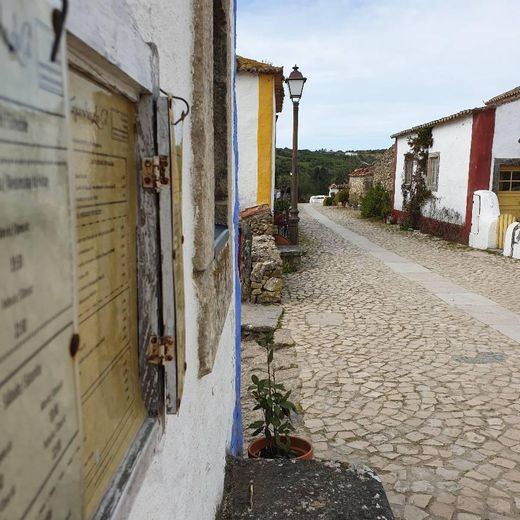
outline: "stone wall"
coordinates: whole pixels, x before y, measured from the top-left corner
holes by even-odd
[[[242,301],[249,301],[251,289],[251,279],[250,281],[252,266],[252,235],[250,226],[247,221],[241,221],[239,225],[239,275],[241,287],[241,297]]]
[[[240,274],[242,293],[242,300],[262,304],[280,303],[283,285],[282,274],[282,260],[273,236],[273,216],[268,205],[261,205],[246,209],[240,212],[240,225],[241,229]]]
[[[349,181],[349,203],[353,206],[357,206],[361,201],[361,200],[366,194],[368,190],[372,185],[373,181],[373,176],[371,175],[357,176],[351,175]]]
[[[252,267],[250,279],[251,281],[250,285],[251,289],[250,298],[251,303],[271,304],[281,302],[281,295],[283,287],[282,272],[282,260],[273,236],[263,235],[261,236],[253,236],[252,245]]]
[[[380,183],[387,191],[391,193],[393,188],[393,179],[395,163],[395,147],[393,144],[389,149],[385,151],[381,158],[373,165],[373,181],[374,185]]]
[[[250,228],[253,236],[268,235],[273,235],[273,216],[268,205],[259,205],[244,210],[240,212],[240,218],[241,222],[247,222],[247,224]]]

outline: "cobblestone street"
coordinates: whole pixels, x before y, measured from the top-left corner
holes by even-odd
[[[307,250],[300,272],[285,276],[283,327],[292,330],[299,369],[301,405],[305,411],[304,422],[318,458],[367,463],[380,474],[396,517],[408,520],[496,520],[520,518],[520,339],[518,335],[520,300],[518,285],[520,263],[381,224],[359,220],[351,210],[304,206],[300,212],[302,243]],[[468,290],[445,298],[435,294],[444,287]],[[337,230],[339,224],[358,234],[348,241]],[[402,257],[416,263],[402,263]]]

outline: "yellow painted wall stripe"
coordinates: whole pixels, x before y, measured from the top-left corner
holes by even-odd
[[[274,76],[260,73],[259,78],[259,99],[258,122],[257,143],[258,147],[257,180],[257,204],[271,204],[272,194],[273,188],[272,183],[273,161],[273,145],[274,89]]]

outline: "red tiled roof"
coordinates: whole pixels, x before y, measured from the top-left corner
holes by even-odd
[[[491,106],[495,106],[520,99],[520,85],[508,91],[494,97],[485,102],[486,107],[479,107],[463,110],[459,112],[424,124],[418,125],[406,130],[401,131],[392,135],[391,134],[391,139],[413,133],[420,129],[432,127],[457,119],[482,111]]]
[[[394,138],[402,136],[413,133],[421,129],[426,128],[434,127],[449,121],[455,120],[480,111],[485,110],[485,107],[475,107],[477,108],[466,109],[451,115],[447,116],[419,125],[413,127],[396,133],[391,135],[391,138]]]
[[[373,175],[373,168],[374,167],[370,166],[368,167],[364,167],[358,168],[352,171],[349,175],[351,177],[362,177],[366,176]]]
[[[277,113],[281,112],[283,107],[284,93],[283,83],[284,79],[283,71],[283,67],[278,67],[273,65],[237,55],[237,72],[247,72],[259,74],[269,74],[274,76],[275,88],[276,114]]]
[[[498,95],[485,102],[486,105],[498,105],[520,99],[520,85],[508,91]]]
[[[268,214],[270,213],[270,209],[269,205],[265,204],[261,205],[259,205],[244,209],[244,210],[240,211],[240,218],[242,219],[246,219],[251,217],[254,216],[262,214]]]

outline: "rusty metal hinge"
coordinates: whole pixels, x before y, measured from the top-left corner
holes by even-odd
[[[158,155],[160,156],[146,157],[142,160],[141,175],[143,188],[158,191],[162,188],[167,186],[170,184],[169,171],[169,157],[165,155]]]
[[[147,359],[150,364],[162,364],[170,362],[174,359],[174,339],[170,336],[160,337],[156,335],[152,335],[149,342],[147,352]]]

